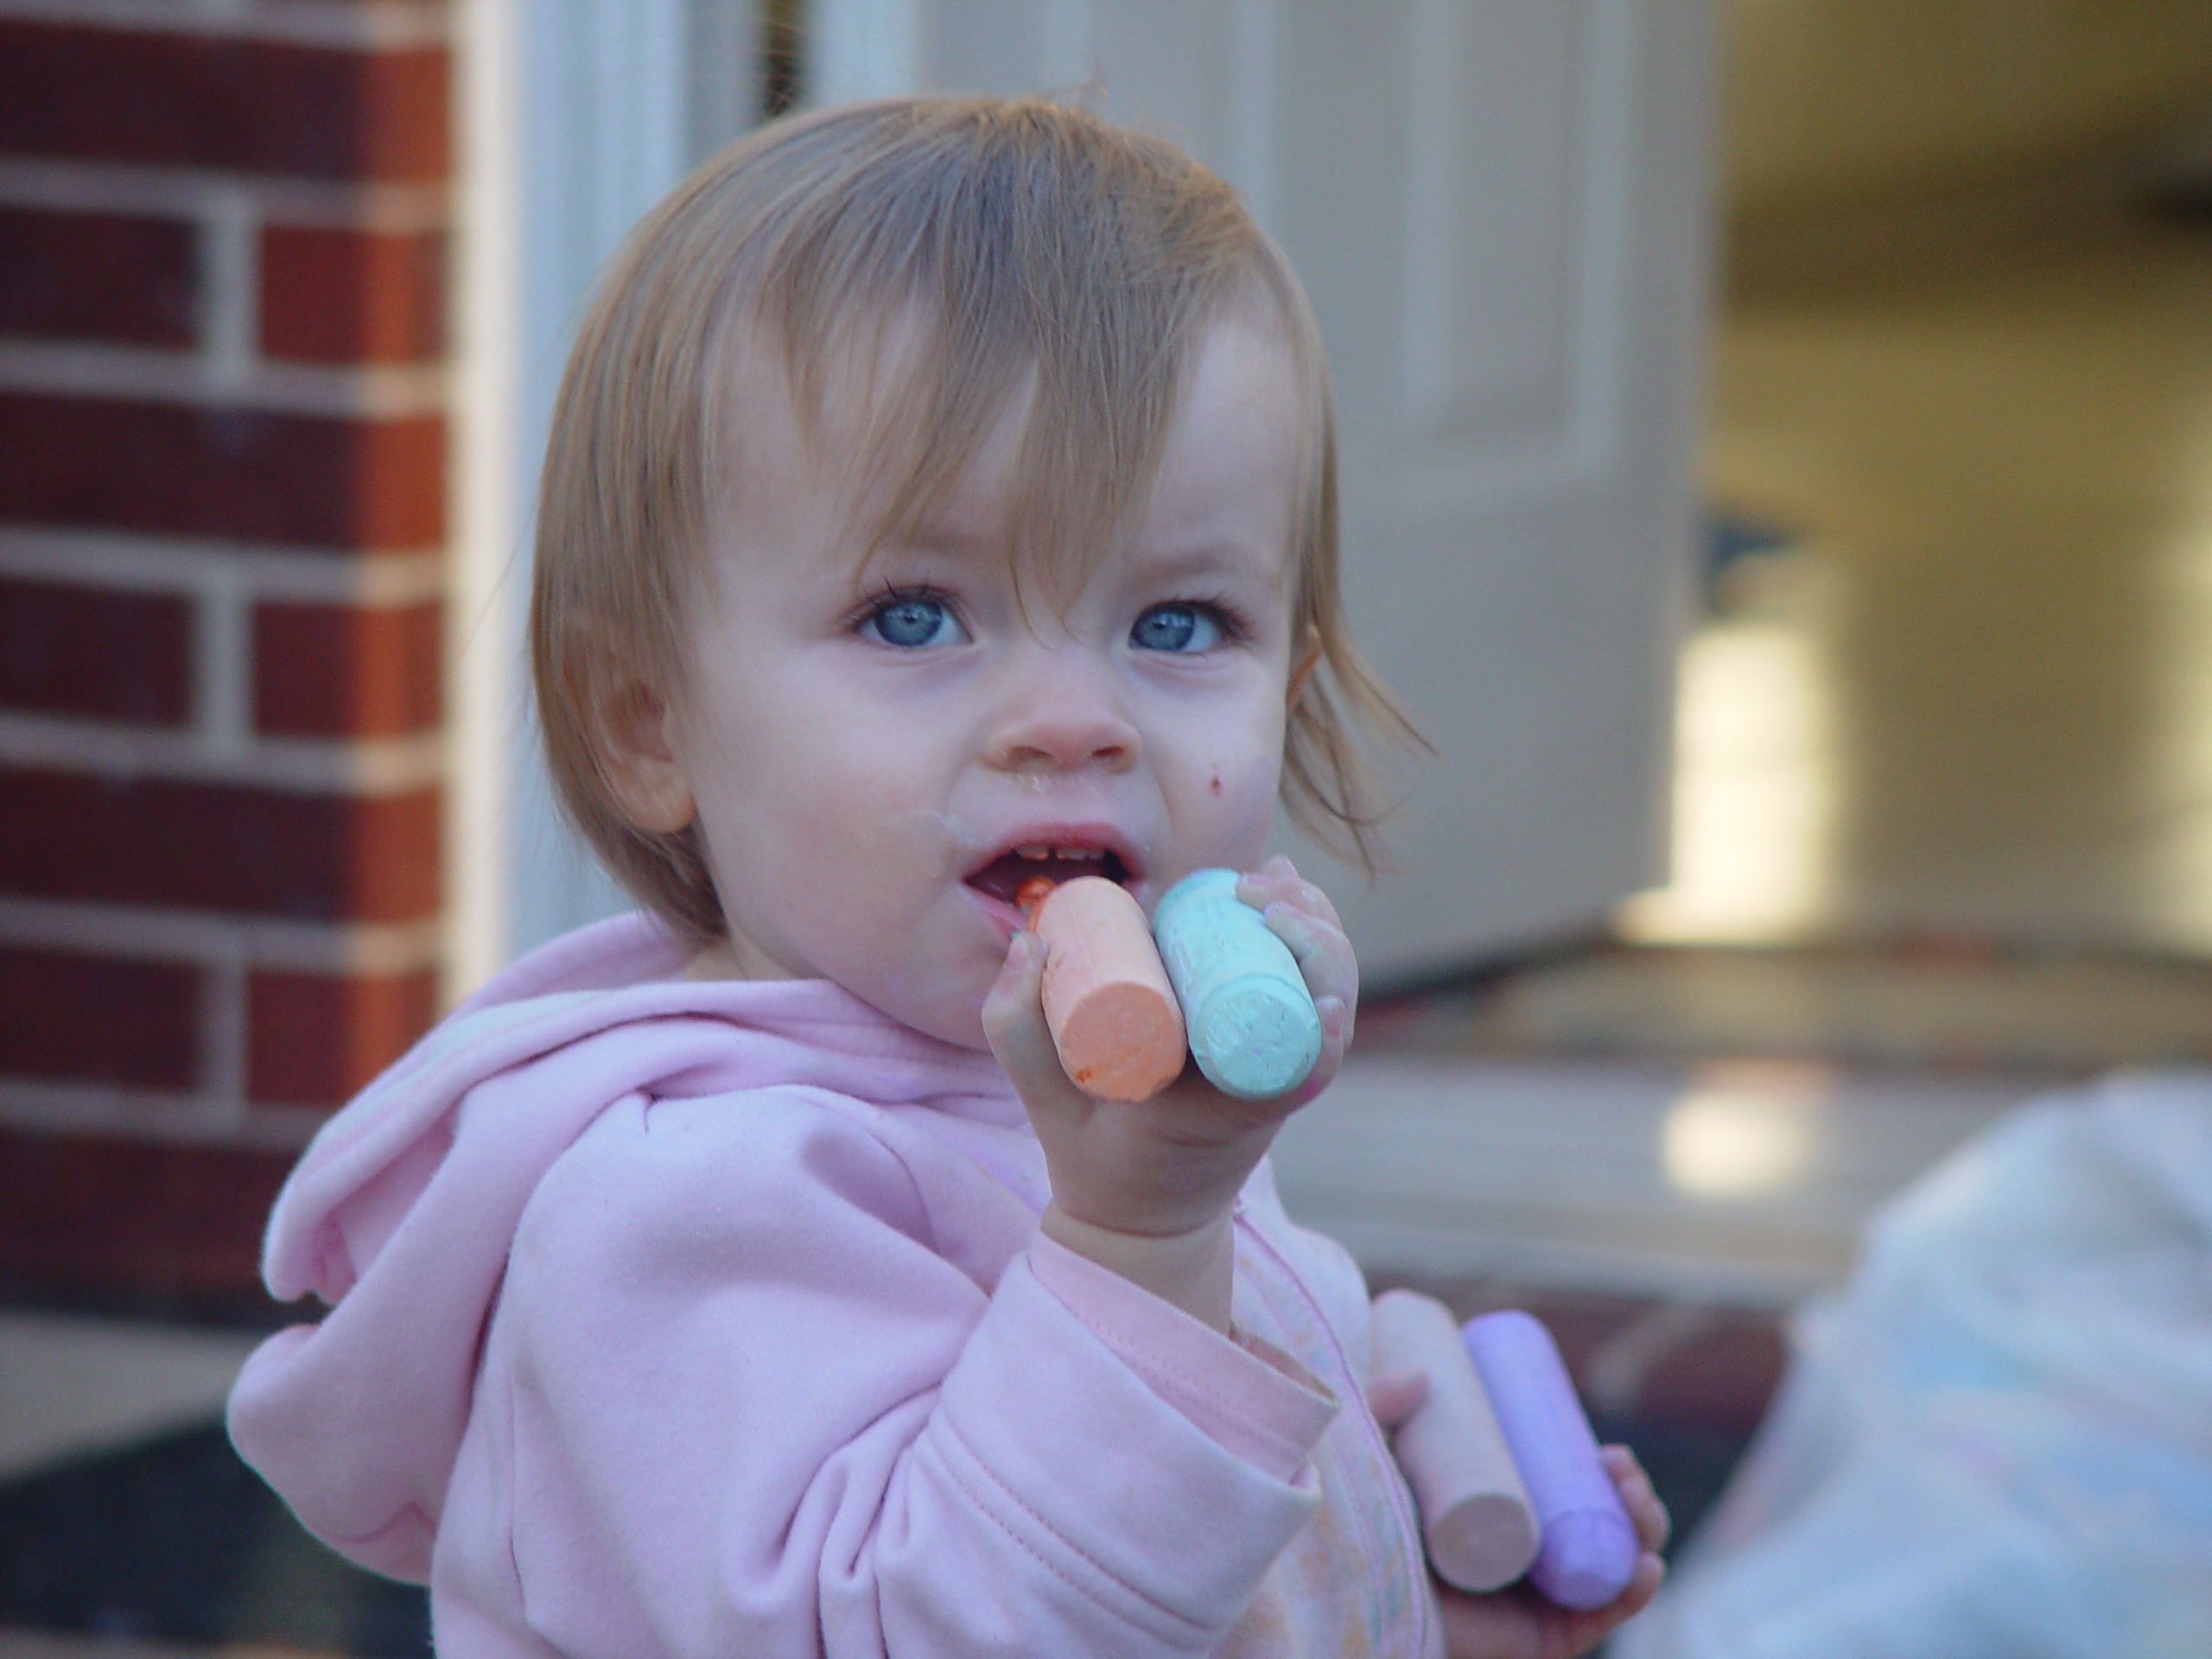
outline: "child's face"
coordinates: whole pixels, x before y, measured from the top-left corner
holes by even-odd
[[[853,447],[834,415],[810,446],[781,393],[741,398],[743,513],[720,531],[691,632],[689,683],[650,735],[665,743],[665,817],[696,816],[731,934],[695,971],[829,978],[910,1026],[954,1042],[982,1046],[979,1009],[1020,919],[1012,896],[1025,874],[1098,870],[1122,881],[1148,909],[1170,884],[1198,867],[1256,865],[1275,803],[1294,667],[1306,648],[1291,635],[1293,519],[1301,393],[1287,350],[1264,328],[1224,322],[1201,343],[1154,493],[1127,538],[1058,615],[1028,585],[1029,612],[1019,604],[999,528],[1014,432],[1009,423],[923,530],[858,570]],[[1038,848],[1074,857],[1040,867]]]

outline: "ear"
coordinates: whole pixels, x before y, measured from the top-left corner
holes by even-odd
[[[1311,675],[1320,661],[1322,650],[1319,632],[1309,625],[1306,629],[1300,649],[1294,658],[1288,678],[1286,707],[1294,709]]]
[[[664,690],[647,682],[632,677],[609,685],[594,698],[594,714],[609,786],[618,806],[633,828],[650,834],[672,834],[691,823],[696,807],[682,760],[673,708]]]

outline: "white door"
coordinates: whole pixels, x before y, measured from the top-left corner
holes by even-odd
[[[1349,597],[1358,642],[1414,710],[1440,757],[1421,769],[1393,837],[1403,872],[1369,891],[1349,872],[1325,869],[1374,979],[1395,979],[1590,928],[1624,894],[1662,879],[1674,656],[1690,569],[1689,470],[1712,244],[1713,39],[1707,0],[812,0],[807,82],[815,99],[920,89],[1007,92],[1097,86],[1110,117],[1166,130],[1241,188],[1308,283],[1328,343],[1339,402]]]

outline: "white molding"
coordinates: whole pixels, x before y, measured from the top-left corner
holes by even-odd
[[[460,0],[461,224],[457,446],[459,512],[448,629],[452,746],[447,832],[450,991],[470,989],[518,951],[620,906],[620,898],[558,820],[526,713],[527,683],[522,664],[532,502],[546,425],[572,334],[598,270],[637,219],[677,182],[688,163],[687,0]]]
[[[446,1001],[456,1000],[497,969],[507,954],[506,873],[500,850],[512,763],[506,718],[514,685],[514,639],[503,582],[518,553],[521,462],[518,432],[520,143],[517,129],[522,0],[460,0],[456,131],[464,163],[455,197],[460,221],[454,262],[455,356],[450,474],[454,503],[444,648],[448,758],[442,833],[446,880],[444,959]]]

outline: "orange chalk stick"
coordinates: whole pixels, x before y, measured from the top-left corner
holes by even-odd
[[[1185,1039],[1181,1014],[1142,910],[1131,895],[1111,880],[1089,875],[1057,886],[1029,911],[1030,925],[1046,947],[1042,989],[1044,1010],[1065,1070],[1079,1088],[1099,1098],[1127,1102],[1147,1099],[1179,1075],[1185,1061]],[[1027,910],[1039,881],[1026,885],[1020,898]]]

